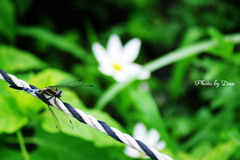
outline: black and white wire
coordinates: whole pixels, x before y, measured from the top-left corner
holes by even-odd
[[[147,146],[142,142],[139,140],[137,140],[127,134],[121,132],[117,129],[112,127],[109,127],[105,122],[98,120],[91,116],[86,114],[80,110],[71,106],[71,105],[65,102],[63,102],[59,99],[45,94],[41,94],[34,92],[30,92],[30,90],[34,89],[38,89],[38,88],[32,85],[30,85],[26,82],[15,77],[14,75],[8,74],[4,71],[0,69],[0,79],[9,83],[11,87],[16,89],[25,88],[24,91],[32,95],[37,98],[41,99],[43,102],[48,104],[58,109],[59,109],[69,115],[72,116],[81,122],[90,126],[110,136],[116,140],[127,145],[128,146],[133,148],[144,154],[148,155],[152,160],[172,160],[172,158],[165,154],[158,152],[155,148]],[[29,88],[29,92],[28,90],[27,88]]]

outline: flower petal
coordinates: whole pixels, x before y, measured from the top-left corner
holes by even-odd
[[[126,147],[124,151],[125,154],[129,156],[134,158],[138,158],[141,157],[140,153],[136,150],[132,148],[128,147]]]
[[[157,146],[160,136],[156,129],[151,129],[148,134],[147,136],[148,142],[147,142],[149,146],[155,147],[156,146]]]
[[[124,69],[125,73],[126,71],[129,76],[133,76],[137,74],[141,71],[142,67],[141,65],[134,63],[127,65]]]
[[[104,64],[109,63],[109,58],[104,48],[98,43],[94,43],[92,46],[93,52],[97,60],[100,64]]]
[[[157,150],[161,150],[165,148],[166,146],[166,142],[165,141],[161,141],[157,144],[156,148]]]
[[[115,73],[114,72],[113,68],[107,65],[100,65],[98,68],[100,71],[101,72],[106,75],[111,76]]]
[[[148,79],[150,76],[151,75],[149,71],[144,69],[140,72],[140,73],[138,77],[140,79]]]
[[[109,39],[107,46],[107,50],[109,54],[112,58],[116,60],[118,58],[121,56],[122,46],[120,39],[118,35],[114,34],[115,35],[112,35]]]
[[[133,136],[134,138],[142,141],[145,143],[146,143],[147,137],[147,131],[145,125],[142,123],[137,123],[135,127],[134,126]]]
[[[122,55],[123,53],[122,57],[123,55],[123,60],[124,62],[128,62],[129,63],[134,61],[138,55],[140,48],[141,43],[140,39],[135,38],[135,39],[130,40],[124,47],[122,53],[123,51]]]
[[[127,80],[128,76],[126,73],[127,72],[119,71],[115,71],[113,75],[114,79],[118,82],[123,82]]]
[[[127,72],[129,76],[133,76],[137,74],[138,74],[138,79],[148,79],[150,76],[150,72],[142,68],[142,66],[138,64],[134,63],[133,63],[131,64],[130,64],[126,67],[125,68],[126,71],[124,72]]]

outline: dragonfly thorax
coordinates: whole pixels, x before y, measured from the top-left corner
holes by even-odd
[[[55,89],[51,87],[47,87],[39,91],[41,94],[46,94],[53,97],[60,98],[62,95],[62,91],[57,89]]]

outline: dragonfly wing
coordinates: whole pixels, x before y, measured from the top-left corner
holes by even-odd
[[[61,127],[56,115],[55,114],[49,105],[48,106],[48,107],[50,111],[55,124],[57,129],[59,129],[61,132]]]
[[[59,120],[60,118],[61,121],[62,122],[70,128],[73,129],[73,123],[72,122],[66,113],[59,107],[59,109],[58,111],[55,107],[54,109],[54,113],[56,113]],[[54,104],[58,106],[56,102],[56,97],[55,98],[54,102],[55,101],[54,103],[56,103]]]
[[[57,85],[51,86],[49,87],[73,87],[80,86],[84,83],[83,82],[82,80],[75,80],[71,81]]]
[[[68,88],[83,87],[91,87],[95,88],[93,85],[83,84],[83,81],[81,80],[75,80],[73,81],[68,82],[58,85],[50,86],[48,87],[56,88],[61,87],[62,88],[67,87]]]

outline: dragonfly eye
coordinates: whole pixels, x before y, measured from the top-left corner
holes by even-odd
[[[60,97],[59,98],[62,96],[62,91],[60,90],[59,89],[56,93],[56,97]]]

